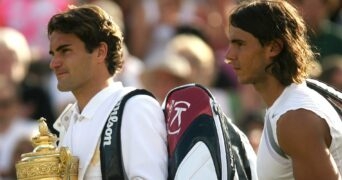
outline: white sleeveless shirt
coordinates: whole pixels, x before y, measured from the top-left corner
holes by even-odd
[[[277,136],[277,122],[280,116],[290,110],[295,110],[300,108],[310,110],[325,120],[329,127],[332,139],[329,149],[339,169],[340,173],[342,173],[342,123],[338,114],[325,98],[323,97],[315,91],[307,87],[305,83],[300,84],[292,84],[286,88],[269,109],[267,109],[265,116],[265,124],[258,151],[257,160],[257,171],[259,179],[266,180],[289,180],[294,179],[293,174],[291,158],[284,153],[279,147]]]

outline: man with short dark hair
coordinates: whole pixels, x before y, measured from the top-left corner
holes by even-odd
[[[50,20],[48,26],[48,34],[50,42],[50,53],[52,57],[50,66],[58,78],[58,90],[63,91],[71,91],[76,99],[76,103],[68,106],[57,120],[54,126],[60,133],[60,141],[59,146],[66,146],[70,148],[72,154],[80,158],[78,179],[111,179],[102,172],[120,171],[124,172],[117,179],[150,179],[161,180],[167,178],[167,155],[166,132],[164,116],[161,108],[155,99],[146,95],[138,95],[131,98],[127,101],[122,116],[121,133],[116,136],[121,137],[121,147],[115,149],[121,149],[122,154],[113,150],[122,162],[122,168],[117,164],[110,164],[112,169],[104,169],[101,148],[112,144],[111,137],[114,132],[111,128],[117,121],[116,112],[113,108],[122,97],[135,88],[123,87],[122,82],[114,82],[113,77],[122,67],[123,40],[121,30],[104,10],[94,5],[84,5],[79,7],[71,6],[67,11],[54,15]],[[100,139],[104,132],[104,141]]]

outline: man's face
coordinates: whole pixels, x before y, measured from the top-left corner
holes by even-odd
[[[227,61],[231,64],[237,76],[240,83],[255,83],[258,81],[263,79],[266,75],[265,68],[269,63],[267,56],[268,46],[262,46],[258,40],[251,34],[239,28],[235,27],[231,25],[228,30],[229,47],[226,56]]]
[[[76,35],[72,34],[67,34],[56,31],[50,35],[50,54],[52,55],[52,59],[50,63],[50,67],[56,75],[58,82],[58,89],[61,91],[70,91],[74,92],[88,86],[91,82],[93,78],[94,72],[93,68],[95,62],[93,59],[95,53],[90,53],[85,50],[85,45]]]

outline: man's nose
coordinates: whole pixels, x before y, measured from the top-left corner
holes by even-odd
[[[231,64],[234,59],[233,56],[232,49],[230,48],[228,48],[226,54],[225,59],[225,63],[230,64]]]
[[[54,69],[60,66],[61,64],[61,62],[59,58],[55,56],[52,56],[51,60],[49,65],[50,69]]]

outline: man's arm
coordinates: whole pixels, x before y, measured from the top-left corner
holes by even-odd
[[[310,111],[302,109],[297,110],[293,110],[286,113],[278,120],[277,127],[277,136],[280,148],[292,159],[293,167],[293,173],[296,180],[307,180],[311,179],[322,180],[336,180],[341,179],[335,162],[329,150],[332,139],[330,135],[330,131],[328,125],[325,120],[321,118],[317,115]]]

